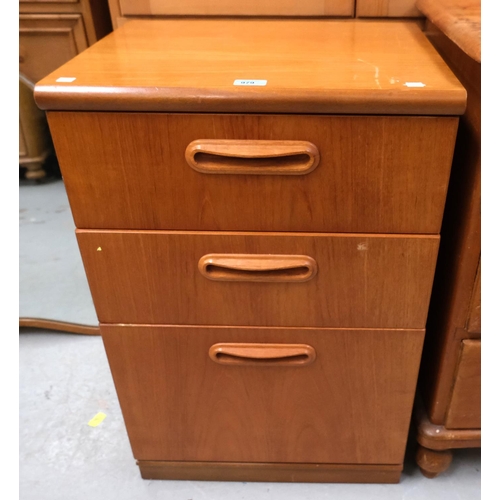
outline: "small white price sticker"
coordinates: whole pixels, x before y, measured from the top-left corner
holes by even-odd
[[[70,83],[76,80],[76,77],[60,77],[56,79],[56,82],[61,83]]]
[[[267,85],[267,80],[245,80],[237,79],[236,81],[235,79],[233,85],[238,86],[263,86]]]
[[[404,85],[410,88],[421,88],[427,86],[422,82],[406,82]]]

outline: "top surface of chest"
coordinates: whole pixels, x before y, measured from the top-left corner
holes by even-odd
[[[265,112],[456,115],[464,112],[466,92],[415,23],[407,22],[384,22],[317,20],[198,20],[159,20],[131,21],[39,82],[36,89],[36,100],[40,107],[53,110],[215,112]]]

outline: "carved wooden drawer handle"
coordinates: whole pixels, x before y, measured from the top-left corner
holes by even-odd
[[[195,140],[187,146],[185,156],[187,163],[196,171],[207,174],[243,174],[266,175],[301,175],[309,173],[317,167],[320,159],[318,148],[310,142],[304,141],[241,140]]]
[[[228,365],[238,365],[245,366],[249,365],[274,366],[305,366],[313,362],[316,357],[315,349],[309,345],[301,344],[233,343],[219,343],[211,346],[209,350],[209,357],[216,363]]]
[[[209,279],[217,281],[239,281],[262,282],[301,282],[308,281],[317,274],[317,262],[309,256],[297,255],[219,254],[207,254],[199,260],[198,267],[201,274]]]

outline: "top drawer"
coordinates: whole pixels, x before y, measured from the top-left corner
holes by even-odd
[[[47,114],[76,225],[86,229],[220,230],[400,233],[439,233],[458,120],[452,117],[286,115],[253,115],[69,112],[52,111]],[[202,152],[194,155],[195,168],[189,164],[186,155],[193,157],[197,143]],[[315,168],[310,168],[309,159],[319,160]]]

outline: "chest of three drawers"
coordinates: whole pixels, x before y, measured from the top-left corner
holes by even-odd
[[[462,88],[414,24],[319,21],[132,21],[38,84],[36,94],[39,105],[46,109],[77,229],[77,236],[133,452],[144,478],[383,482],[399,481],[420,360],[457,123],[466,99]],[[268,78],[248,88],[238,78]],[[401,85],[419,74],[424,86]],[[410,51],[413,64],[403,64]],[[58,84],[59,77],[75,80]]]

